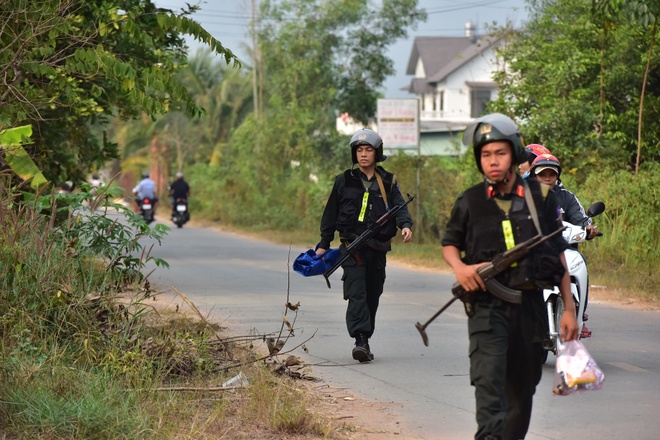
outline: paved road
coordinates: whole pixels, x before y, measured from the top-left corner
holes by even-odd
[[[306,249],[273,244],[211,229],[194,228],[187,225],[182,229],[173,229],[152,254],[169,262],[171,270],[159,269],[150,278],[165,290],[172,286],[185,293],[203,310],[210,311],[214,319],[231,327],[233,333],[242,335],[254,330],[260,334],[279,331],[288,291],[290,303],[302,303],[295,322],[296,338],[286,345],[290,348],[306,340],[307,354],[300,349],[294,351],[312,365],[313,374],[338,386],[347,387],[366,399],[395,403],[405,425],[401,430],[401,439],[471,439],[475,430],[473,393],[468,377],[466,318],[460,303],[456,303],[427,329],[431,346],[425,347],[414,324],[427,319],[450,298],[451,275],[410,269],[390,264],[374,337],[369,342],[377,360],[369,364],[358,364],[351,357],[352,340],[348,338],[344,322],[345,303],[342,299],[340,269],[332,276],[332,290],[327,288],[322,277],[305,278],[287,269],[294,258]],[[550,355],[535,401],[535,409],[528,439],[600,439],[660,439],[660,313],[628,310],[593,301],[589,307],[589,326],[595,336],[585,342],[607,377],[603,390],[562,397],[551,395],[554,356]]]

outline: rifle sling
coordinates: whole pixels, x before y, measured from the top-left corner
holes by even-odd
[[[379,170],[375,170],[375,174],[377,182],[383,198],[385,205],[386,210],[389,210],[387,195],[385,191],[383,181],[378,171]]]
[[[537,230],[537,234],[543,234],[541,229],[535,204],[534,200],[531,194],[531,191],[526,181],[523,181],[524,187],[524,195],[534,224]]]

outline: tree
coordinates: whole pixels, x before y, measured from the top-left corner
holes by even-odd
[[[169,10],[159,9],[149,0],[47,0],[36,2],[25,0],[7,0],[0,3],[0,79],[0,128],[28,124],[33,126],[33,144],[27,149],[48,180],[81,180],[89,167],[117,156],[116,146],[94,136],[91,125],[104,124],[115,114],[123,118],[134,118],[143,112],[149,117],[164,113],[176,104],[192,115],[199,114],[200,110],[175,75],[187,50],[181,34],[188,34],[205,43],[229,62],[237,62],[233,53],[225,48],[198,24],[187,17],[195,7],[176,14]]]
[[[627,20],[620,13],[605,17],[586,3],[566,0],[546,1],[530,0],[530,17],[521,31],[511,33],[506,46],[499,52],[508,69],[495,77],[501,87],[501,94],[490,109],[508,113],[521,122],[528,142],[542,142],[560,157],[567,171],[575,173],[580,167],[598,161],[599,165],[609,164],[616,168],[634,168],[636,147],[641,144],[648,160],[660,160],[660,152],[654,142],[660,134],[658,127],[649,123],[660,118],[660,90],[657,86],[660,75],[656,60],[651,60],[646,97],[645,129],[640,144],[637,140],[642,86],[649,44],[640,24]]]
[[[166,119],[176,118],[179,126],[176,131],[185,137],[184,143],[195,154],[188,160],[198,163],[210,162],[217,165],[222,155],[222,148],[226,145],[231,133],[253,110],[252,99],[251,78],[242,70],[233,69],[217,61],[208,49],[200,49],[194,56],[189,58],[188,66],[179,72],[180,81],[190,91],[191,96],[199,107],[204,109],[204,114],[198,118],[188,120],[173,114],[167,115]],[[177,123],[169,123],[172,134]],[[173,141],[178,136],[172,136]]]
[[[250,78],[244,71],[227,66],[212,55],[209,49],[200,48],[195,55],[188,58],[188,63],[177,72],[178,79],[189,93],[191,98],[203,112],[199,117],[192,117],[182,110],[172,110],[154,120],[143,118],[126,122],[117,119],[113,120],[109,133],[110,138],[120,146],[123,170],[137,176],[143,168],[158,165],[167,181],[176,172],[195,164],[208,164],[217,165],[221,160],[231,132],[245,119],[252,109],[252,91],[250,85]],[[158,154],[153,155],[151,146],[156,142]]]
[[[258,42],[263,65],[264,116],[261,120],[264,126],[258,130],[252,143],[258,156],[260,150],[267,155],[269,167],[285,171],[293,160],[302,164],[301,173],[329,165],[327,159],[334,157],[339,138],[335,128],[337,114],[346,112],[366,124],[375,114],[377,100],[385,78],[394,73],[392,60],[386,56],[386,47],[407,34],[408,29],[426,17],[425,11],[417,9],[418,0],[384,0],[379,9],[366,0],[296,0],[274,1],[267,0],[261,3]],[[267,141],[268,149],[263,148]]]
[[[336,131],[336,118],[339,112],[348,112],[365,123],[375,116],[376,104],[384,79],[393,72],[392,61],[386,56],[385,47],[406,35],[409,27],[426,18],[425,12],[418,9],[418,0],[386,0],[375,2],[364,0],[263,0],[260,5],[259,21],[253,27],[258,45],[253,52],[253,64],[258,71],[258,111],[249,116],[231,134],[218,167],[196,167],[196,175],[205,175],[205,186],[212,190],[197,196],[212,203],[214,216],[225,221],[276,228],[297,228],[303,223],[316,222],[320,201],[328,196],[321,183],[326,184],[341,162],[350,166],[347,138]]]
[[[426,12],[417,9],[418,0],[384,0],[379,10],[365,0],[296,0],[274,1],[266,0],[261,5],[259,44],[264,57],[266,90],[273,104],[280,102],[295,103],[299,108],[313,109],[332,120],[325,123],[333,126],[335,111],[347,112],[357,119],[365,123],[375,115],[377,97],[385,79],[394,73],[393,62],[386,55],[386,48],[398,39],[406,36],[409,27],[414,27],[418,21],[426,19]]]

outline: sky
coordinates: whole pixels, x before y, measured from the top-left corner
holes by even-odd
[[[486,25],[495,22],[500,26],[509,20],[518,28],[527,16],[524,0],[419,0],[419,6],[427,11],[428,17],[426,22],[418,24],[417,29],[411,29],[407,38],[398,41],[389,48],[388,55],[394,62],[396,74],[386,80],[383,91],[386,98],[410,98],[414,96],[400,89],[409,85],[413,76],[405,74],[415,36],[463,36],[465,32],[465,25],[469,20],[477,26],[477,33],[484,32]],[[250,43],[249,26],[251,15],[251,0],[207,0],[200,3],[201,10],[191,17],[196,20],[214,37],[241,59],[246,60],[245,64],[250,64],[247,49]],[[185,7],[186,3],[197,4],[198,0],[153,0],[158,7],[176,10]],[[189,44],[193,53],[201,45],[191,40]]]

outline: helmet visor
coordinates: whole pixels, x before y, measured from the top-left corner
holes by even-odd
[[[559,175],[559,171],[557,167],[555,166],[550,165],[546,165],[544,166],[538,166],[534,168],[534,171],[537,175],[541,173],[542,171],[547,170],[552,170],[555,174]]]

